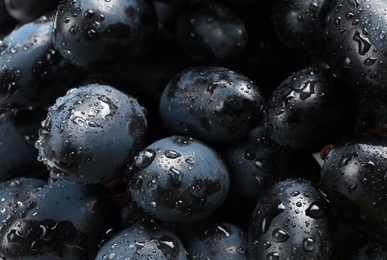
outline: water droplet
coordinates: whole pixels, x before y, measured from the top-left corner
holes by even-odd
[[[348,20],[352,19],[354,16],[354,14],[350,12],[348,14],[347,12],[346,19]]]
[[[314,93],[315,95],[315,89],[318,83],[320,83],[320,81],[314,80],[307,80],[302,84],[299,87],[293,91],[296,92],[293,94],[298,94],[300,100],[304,101],[308,98],[310,98]]]
[[[341,165],[344,166],[348,165],[348,163],[352,160],[352,156],[350,157],[346,157],[342,160]]]
[[[344,57],[343,59],[342,66],[346,69],[351,69],[352,67],[352,63],[349,57]]]
[[[374,162],[370,161],[363,163],[361,163],[361,167],[369,171],[373,170],[374,166],[375,166]]]
[[[290,194],[293,196],[297,196],[301,193],[298,191],[294,191]]]
[[[279,203],[277,208],[281,210],[285,210],[285,206],[281,201],[280,205]]]
[[[352,39],[358,43],[358,52],[360,55],[364,55],[369,51],[371,47],[371,43],[369,39],[358,31],[356,31]]]
[[[348,2],[354,6],[356,8],[360,5],[359,0],[348,0]]]
[[[102,126],[93,121],[89,121],[88,124],[89,126],[94,128],[98,127],[102,127]]]
[[[195,158],[193,157],[189,157],[184,161],[191,165],[195,164]]]
[[[96,30],[92,29],[90,29],[87,31],[87,36],[88,34],[89,38],[93,38],[97,37],[98,34]]]
[[[33,209],[37,204],[37,202],[33,201],[29,201],[27,204],[27,208],[29,209]]]
[[[207,91],[211,93],[212,94],[213,94],[215,89],[219,86],[225,83],[226,82],[220,81],[216,81],[212,83],[207,87]]]
[[[349,186],[348,187],[348,192],[350,193],[354,192],[357,188],[357,182],[355,182],[355,183]]]
[[[271,247],[271,245],[270,241],[264,241],[263,245],[264,249],[267,249]]]
[[[276,252],[272,252],[268,254],[267,253],[266,260],[279,260],[280,258],[279,259],[279,254]]]
[[[175,186],[179,186],[181,183],[183,176],[183,175],[179,170],[172,166],[169,170],[168,173],[169,178],[168,178],[170,183]]]
[[[143,181],[143,180],[142,176],[138,176],[137,180],[134,182],[134,188],[136,189],[140,189],[142,185]]]
[[[70,27],[69,32],[74,35],[76,35],[77,34],[79,29],[78,25],[74,25]]]
[[[313,251],[315,249],[316,245],[316,243],[314,239],[309,237],[303,240],[303,248],[307,251]]]
[[[319,7],[319,5],[318,4],[313,2],[313,3],[310,4],[310,7],[311,11],[316,12],[318,11]]]
[[[152,179],[152,180],[148,182],[147,186],[149,190],[155,190],[157,187],[157,183],[156,179]]]
[[[338,26],[339,26],[342,18],[340,17],[336,17],[335,21],[335,25]]]
[[[286,111],[283,109],[277,109],[275,113],[276,116],[278,116],[284,113]]]
[[[19,217],[22,218],[23,218],[27,215],[27,211],[23,210],[19,213]]]
[[[379,39],[382,40],[384,40],[386,37],[386,32],[385,31],[381,31],[379,35]]]
[[[135,165],[138,168],[143,169],[149,166],[153,161],[156,155],[156,151],[150,149],[146,149],[141,152],[140,152],[136,158]]]
[[[164,151],[166,152],[164,153],[166,157],[171,159],[175,159],[181,156],[181,154],[175,151],[171,150],[166,150],[168,151]]]
[[[94,16],[94,11],[90,9],[88,10],[84,13],[84,17],[86,18],[90,18]]]
[[[370,57],[365,60],[364,61],[364,65],[368,66],[372,66],[376,61],[378,59],[371,57]]]
[[[284,230],[277,228],[273,230],[272,235],[273,238],[276,243],[279,243],[287,241],[289,238],[289,237],[288,233]]]
[[[25,230],[22,234],[21,230],[17,230],[13,229],[7,234],[7,238],[10,242],[18,244],[22,244],[26,241],[24,239],[30,232],[30,230]]]
[[[306,215],[314,219],[317,219],[323,216],[324,214],[320,207],[316,204],[318,203],[312,203],[306,210]]]
[[[183,204],[183,201],[181,200],[179,200],[175,202],[175,206],[176,208],[180,208]]]
[[[238,247],[236,250],[237,253],[242,254],[246,254],[247,250],[246,249],[242,247]]]

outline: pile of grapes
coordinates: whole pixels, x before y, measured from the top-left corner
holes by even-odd
[[[257,0],[0,0],[0,259],[223,259],[387,259],[387,81],[387,2],[380,0],[273,0],[265,4]]]

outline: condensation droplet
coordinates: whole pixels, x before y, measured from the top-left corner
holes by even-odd
[[[279,254],[276,252],[272,252],[268,254],[267,253],[266,260],[279,260],[280,258],[279,259]]]
[[[180,185],[183,177],[183,175],[179,170],[172,166],[169,170],[168,172],[169,180],[172,184],[176,186]]]
[[[378,59],[371,57],[370,57],[365,60],[364,61],[364,65],[368,66],[372,66],[376,61]]]
[[[284,230],[277,228],[273,230],[272,234],[273,240],[277,243],[285,242],[286,241],[290,238],[289,237],[288,233]]]
[[[182,155],[181,154],[175,151],[171,150],[166,150],[168,151],[164,151],[166,152],[164,153],[167,158],[174,159],[178,158]]]
[[[316,245],[316,243],[314,239],[309,237],[303,240],[303,246],[304,250],[309,251],[313,251],[315,249]]]
[[[271,243],[270,242],[266,240],[267,241],[264,241],[263,245],[264,249],[267,249],[271,247]]]
[[[349,186],[348,187],[348,192],[350,193],[354,192],[357,188],[357,182],[355,182],[355,183]]]
[[[90,9],[88,10],[84,13],[84,17],[86,18],[90,18],[94,16],[94,11]]]
[[[369,39],[364,35],[362,34],[358,31],[356,31],[352,39],[358,43],[358,52],[360,55],[364,55],[369,51],[371,47],[371,43]]]
[[[147,186],[149,190],[155,190],[157,187],[157,181],[154,179],[152,179],[152,180],[148,182]]]
[[[78,32],[78,27],[79,29],[78,25],[74,25],[70,27],[69,32],[74,35],[76,35]]]
[[[315,203],[313,203],[305,210],[306,215],[314,219],[317,219],[323,216],[324,214],[320,207]]]
[[[148,149],[143,150],[145,151],[140,152],[138,156],[136,158],[135,164],[137,168],[143,169],[147,167],[151,164],[154,159],[156,155],[156,153],[154,150]]]

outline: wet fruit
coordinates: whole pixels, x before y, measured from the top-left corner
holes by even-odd
[[[51,176],[55,178],[63,178],[78,182],[92,183],[106,181],[122,175],[126,166],[133,158],[136,152],[143,148],[147,127],[147,123],[144,112],[136,99],[108,85],[90,84],[69,90],[65,96],[59,97],[54,105],[50,107],[47,117],[42,123],[39,133],[39,138],[36,144],[39,154],[39,158],[51,172]]]

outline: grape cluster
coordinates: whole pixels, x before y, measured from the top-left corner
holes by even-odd
[[[264,5],[258,0],[37,0],[0,0],[0,259],[255,259],[385,259],[387,255],[387,108],[387,2],[378,0],[274,0]]]

